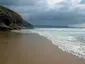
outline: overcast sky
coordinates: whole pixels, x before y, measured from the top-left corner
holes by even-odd
[[[0,0],[0,4],[5,6],[16,11],[21,14],[24,19],[31,23],[35,25],[67,25],[80,24],[85,23],[85,0]]]

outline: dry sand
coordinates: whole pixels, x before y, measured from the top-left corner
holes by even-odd
[[[24,34],[9,32],[0,32],[0,64],[85,64],[85,59],[82,59],[71,54],[66,52],[61,51],[63,50],[58,49],[58,47],[52,44],[52,42],[43,37],[38,35],[39,34],[34,34],[30,33],[28,34]]]

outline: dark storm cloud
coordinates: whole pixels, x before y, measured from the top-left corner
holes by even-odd
[[[35,25],[35,24],[39,24],[42,25],[40,24],[49,25],[65,25],[74,24],[81,23],[85,23],[84,19],[85,21],[85,8],[82,6],[81,6],[84,1],[85,3],[85,0],[79,1],[81,0],[77,0],[73,1],[75,0],[71,1],[73,0],[65,0],[59,3],[55,3],[57,4],[53,7],[52,7],[49,5],[48,4],[46,1],[47,0],[2,0],[4,1],[0,1],[0,4],[3,5],[4,5],[16,11],[22,15],[24,19],[25,19]],[[75,2],[78,1],[77,3]],[[72,1],[72,3],[70,2]]]
[[[72,12],[59,11],[53,12],[54,11],[50,11],[48,12],[44,12],[33,15],[30,16],[30,20],[33,21],[35,21],[35,24],[40,24],[38,23],[45,24],[47,24],[52,25],[50,24],[59,25],[66,25],[70,24],[83,23],[84,22],[85,18],[84,20],[85,17],[85,16],[81,14],[76,11]],[[83,21],[81,21],[79,20],[83,20]],[[42,23],[41,22],[42,19]]]
[[[81,4],[85,4],[85,0],[81,0],[80,4],[81,2]]]
[[[14,4],[19,5],[31,5],[36,3],[36,0],[0,0],[0,4],[5,5],[16,5]]]
[[[19,1],[17,0],[0,0],[0,4],[3,5],[13,5],[17,3],[14,1]]]

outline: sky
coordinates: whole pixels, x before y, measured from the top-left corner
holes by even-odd
[[[7,7],[19,13],[23,18],[29,22],[34,25],[48,25],[59,26],[63,26],[72,25],[81,24],[79,25],[85,24],[85,0],[0,0],[0,5],[6,6]]]

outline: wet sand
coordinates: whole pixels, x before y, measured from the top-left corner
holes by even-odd
[[[40,36],[37,34],[30,33],[28,34],[24,34],[9,32],[0,32],[0,64],[85,64],[85,59],[80,58],[73,55],[69,53],[65,52],[64,52],[57,47],[58,46],[53,45],[51,41],[48,40],[42,36]]]

